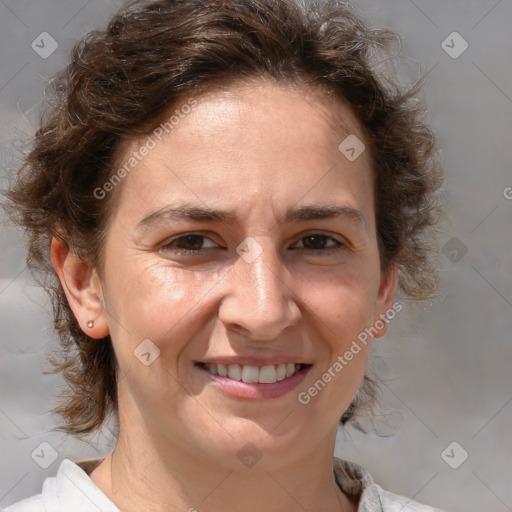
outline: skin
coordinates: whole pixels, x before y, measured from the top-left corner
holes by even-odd
[[[348,106],[322,92],[259,80],[196,96],[198,103],[118,185],[104,252],[103,269],[95,269],[77,259],[67,247],[54,239],[51,258],[82,330],[98,339],[110,334],[119,363],[119,439],[116,447],[90,477],[122,511],[150,510],[252,511],[357,510],[357,499],[340,492],[332,477],[332,458],[339,417],[349,405],[362,381],[371,344],[366,345],[307,406],[298,402],[297,394],[309,388],[341,356],[364,329],[370,327],[392,306],[397,284],[397,269],[381,270],[376,233],[371,158],[367,150],[352,163],[337,148],[350,133],[365,141],[360,125]],[[275,399],[242,399],[227,395],[198,369],[194,362],[228,356],[278,357],[286,355],[313,365],[297,389]],[[233,212],[232,221],[179,219],[156,214],[171,206],[185,205]],[[348,207],[360,212],[360,218],[344,215],[306,220],[284,220],[286,210],[310,205]],[[160,349],[160,355],[150,366],[144,366],[133,352],[147,338]],[[235,250],[248,237],[252,237],[263,252],[249,264]],[[254,445],[261,458],[251,469],[242,464],[236,453],[247,443]],[[126,145],[121,163],[145,143],[146,138]],[[205,236],[186,245],[185,233]],[[197,253],[180,253],[179,244]],[[151,214],[153,221],[140,223]],[[385,325],[375,337],[385,334]]]

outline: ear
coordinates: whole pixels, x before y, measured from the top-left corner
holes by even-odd
[[[69,304],[83,332],[93,338],[99,339],[109,335],[109,330],[104,308],[103,297],[100,279],[95,269],[77,257],[70,249],[67,244],[53,237],[50,250],[51,260],[67,298]],[[94,322],[92,327],[87,326],[90,321]]]
[[[388,323],[395,315],[401,311],[403,306],[400,304],[394,304],[395,297],[398,284],[398,264],[392,264],[386,271],[381,273],[381,279],[378,292],[376,304],[376,312],[373,324],[376,333],[373,338],[381,338],[387,331],[388,327]]]

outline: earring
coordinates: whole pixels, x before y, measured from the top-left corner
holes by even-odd
[[[87,327],[90,328],[92,328],[94,326],[94,322],[93,320],[89,320],[87,323]]]

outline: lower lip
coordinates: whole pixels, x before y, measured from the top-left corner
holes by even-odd
[[[264,399],[273,399],[281,397],[293,390],[302,382],[311,368],[310,365],[290,377],[278,382],[272,383],[246,383],[242,381],[238,381],[225,377],[214,375],[199,366],[195,367],[204,374],[212,383],[220,388],[225,393],[235,398],[259,400]]]

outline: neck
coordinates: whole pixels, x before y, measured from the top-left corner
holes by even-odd
[[[321,446],[292,458],[282,465],[273,466],[270,470],[258,463],[250,469],[242,471],[227,468],[211,460],[201,460],[178,445],[169,446],[169,439],[165,450],[150,437],[140,435],[120,436],[115,450],[91,473],[91,478],[121,511],[128,512],[150,509],[155,512],[189,511],[216,512],[241,509],[245,512],[260,512],[264,510],[269,512],[340,511],[357,511],[357,501],[343,493],[336,484],[333,477],[332,457],[336,432]]]

